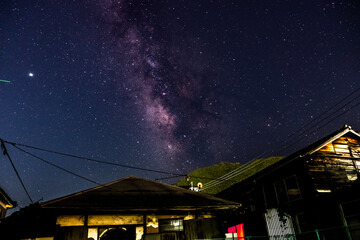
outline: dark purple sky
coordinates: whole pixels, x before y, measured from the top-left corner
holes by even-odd
[[[359,108],[348,109],[360,102],[358,91],[353,94],[354,101],[320,123],[316,120],[305,138],[299,131],[293,137],[301,137],[292,147],[273,152],[287,137],[313,120],[339,102],[348,94],[360,87],[360,11],[358,1],[179,1],[118,1],[112,0],[90,1],[40,0],[8,1],[0,2],[0,79],[12,82],[0,82],[0,137],[6,140],[122,164],[182,174],[198,168],[226,161],[246,163],[258,155],[285,155],[330,133],[346,123],[360,131]],[[90,187],[94,185],[24,154],[8,145],[9,152],[33,200],[46,200]],[[103,165],[27,149],[47,160],[97,182],[105,183],[131,174],[154,179],[169,175]],[[30,203],[7,158],[1,156],[0,185],[21,207]],[[333,117],[337,118],[323,127]]]

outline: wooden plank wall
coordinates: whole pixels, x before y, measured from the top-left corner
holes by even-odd
[[[87,240],[87,228],[85,227],[62,227],[56,234],[54,238],[54,240]]]
[[[215,219],[195,219],[197,220],[192,220],[184,221],[184,226],[185,238],[186,240],[203,239],[208,239],[221,237],[225,238],[225,233],[221,233],[218,228],[217,223]]]
[[[328,144],[318,151],[311,155],[311,158],[308,163],[309,172],[313,182],[315,189],[322,190],[332,190],[330,191],[339,190],[351,186],[354,181],[358,178],[360,165],[360,142],[350,137],[344,136]]]

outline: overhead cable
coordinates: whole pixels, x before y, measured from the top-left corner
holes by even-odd
[[[276,153],[280,151],[288,148],[294,145],[294,144],[298,142],[298,138],[300,138],[302,134],[309,131],[313,129],[319,124],[323,122],[329,118],[330,117],[336,114],[337,112],[353,102],[354,100],[359,99],[360,95],[359,95],[352,99],[348,101],[344,104],[334,110],[333,108],[337,106],[349,97],[354,93],[360,89],[359,87],[358,89],[354,91],[346,97],[344,98],[326,111],[321,114],[303,127],[297,130],[292,134],[288,137],[286,139],[284,143],[277,149],[270,152],[269,154],[274,153]],[[290,141],[286,141],[300,130],[302,130],[294,139],[293,137]],[[316,123],[313,122],[317,120],[320,120]],[[332,111],[334,111],[332,113],[328,114],[328,113]],[[321,128],[317,128],[317,130],[319,129]],[[342,114],[338,115],[341,116]]]
[[[7,156],[17,176],[23,188],[31,203],[33,203],[33,201],[25,186],[25,185],[22,180],[12,160],[9,154],[8,153],[7,149],[3,140],[1,139],[0,138],[1,143],[1,147],[3,151],[3,154]]]
[[[357,88],[327,110],[325,111],[303,127],[298,129],[290,135],[285,139],[285,143],[280,146],[277,150],[268,151],[267,156],[272,153],[276,153],[281,150],[286,149],[292,146],[296,143],[302,140],[308,136],[306,135],[299,140],[296,140],[304,133],[312,129],[335,114],[340,110],[348,105],[360,97],[360,95],[358,95],[354,98],[348,101],[344,104],[334,110],[334,108],[338,106],[350,97],[360,90],[360,88]],[[214,180],[204,184],[203,189],[211,188],[225,181],[229,181],[230,179],[234,178],[243,173],[247,170],[246,166],[241,166]],[[351,107],[344,113],[342,112],[321,126],[316,128],[316,131],[324,127],[328,124],[332,122],[342,115],[348,112],[352,109],[360,105],[360,103],[358,103]],[[287,141],[298,132],[301,131],[292,141]],[[247,164],[256,159],[251,159]],[[266,154],[265,152],[259,155],[260,156]],[[335,111],[328,115],[327,114],[333,111]],[[320,122],[313,123],[318,120]],[[256,164],[256,166],[261,163],[260,162]],[[292,143],[295,139],[296,141]]]
[[[203,189],[209,188],[231,179],[242,173],[247,169],[249,164],[254,160],[257,159],[263,155],[265,153],[262,153],[246,163],[231,171],[215,179],[204,184],[203,185]],[[256,165],[257,166],[259,163],[256,164]]]
[[[30,153],[30,152],[23,149],[15,145],[13,145],[14,147],[20,151],[25,153],[37,159],[50,165],[68,173],[75,176],[92,183],[100,186],[104,186],[102,184],[85,177],[82,176],[78,174],[68,170],[64,168],[50,162],[34,154]]]
[[[138,167],[122,164],[105,161],[92,158],[84,157],[66,153],[50,150],[38,147],[36,147],[24,144],[12,142],[4,140],[3,141],[10,144],[14,146],[18,145],[19,146],[25,147],[37,150],[46,152],[60,155],[89,161],[99,163],[110,165],[127,168],[145,171],[172,175],[182,177],[186,176],[186,174],[180,174],[151,169]]]
[[[346,114],[347,113],[351,110],[359,106],[360,106],[360,102],[356,104],[347,110],[343,113],[341,113],[336,116],[328,121],[324,124],[317,128],[316,130],[320,129],[326,126],[330,123],[334,121],[339,117],[342,115]],[[307,135],[303,136],[303,137],[298,140],[301,141],[306,138],[307,138]],[[297,143],[295,142],[288,146],[290,147]]]
[[[296,130],[291,134],[283,141],[285,141],[293,136],[300,131],[306,128],[313,123],[319,119],[321,119],[323,116],[332,111],[337,111],[340,109],[335,110],[333,109],[339,105],[355,93],[360,90],[360,88],[357,88],[349,94],[336,103],[327,110],[322,113],[313,119],[308,123],[304,126],[299,128]],[[359,97],[359,95],[352,100],[350,102]],[[339,108],[341,109],[344,105]],[[345,104],[346,106],[349,102]]]
[[[28,145],[19,143],[11,142],[12,141],[2,140],[6,143],[10,144],[14,146],[20,146],[37,150],[41,151],[55,154],[78,159],[93,162],[120,167],[134,169],[144,171],[159,173],[164,174],[172,175],[172,177],[184,177],[189,176],[186,174],[181,174],[170,172],[163,171],[152,169],[138,167],[127,165],[116,163],[100,160],[92,158],[84,157],[75,155],[47,149]],[[201,176],[191,176],[194,177],[203,179],[214,180],[214,178],[205,177]],[[166,179],[167,177],[163,178]]]

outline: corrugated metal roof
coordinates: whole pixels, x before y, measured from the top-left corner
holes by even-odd
[[[234,202],[225,200],[209,195],[203,194],[178,187],[146,179],[130,176],[102,186],[97,187],[76,193],[40,204],[42,208],[78,209],[84,209],[101,211],[108,210],[129,211],[140,210],[184,210],[207,209],[212,209],[233,208],[239,205]]]

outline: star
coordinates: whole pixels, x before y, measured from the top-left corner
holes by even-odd
[[[31,72],[29,72],[28,75],[30,77],[34,77],[34,74]]]

